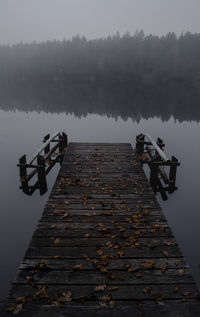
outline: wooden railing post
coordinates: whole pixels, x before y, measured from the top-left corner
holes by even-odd
[[[68,137],[67,136],[63,131],[62,135],[64,148],[66,148],[68,144]]]
[[[44,149],[44,153],[47,154],[50,150],[50,142]],[[44,143],[50,138],[50,134],[48,134],[44,137],[43,142]]]
[[[47,190],[46,176],[45,169],[45,159],[40,155],[37,156],[38,172],[38,182],[40,193],[41,195],[45,193]]]
[[[136,151],[139,155],[140,154],[144,152],[144,142],[145,136],[143,134],[139,134],[141,135],[136,136]]]
[[[59,151],[61,154],[64,150],[64,148],[63,139],[61,134],[59,134]]]
[[[155,194],[157,193],[157,187],[158,181],[157,183],[158,175],[158,167],[157,163],[153,162],[149,164],[150,168],[150,183],[153,189]]]
[[[22,187],[23,192],[27,194],[29,193],[29,191],[27,179],[27,174],[26,159],[26,155],[23,155],[19,160],[20,177],[20,179]]]
[[[20,179],[21,181],[25,179],[27,175],[26,164],[26,155],[24,155],[19,159],[20,175]]]
[[[173,156],[172,155],[170,167],[169,180],[169,193],[173,193],[174,192],[176,187],[175,186],[176,177],[177,167],[179,164],[177,158],[176,158]]]

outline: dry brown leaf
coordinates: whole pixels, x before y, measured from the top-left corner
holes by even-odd
[[[121,259],[122,258],[124,257],[124,251],[123,250],[119,250],[118,252],[117,250],[117,253]]]
[[[174,293],[178,292],[180,288],[179,285],[176,285],[173,289],[173,291]]]
[[[168,251],[164,250],[162,250],[163,255],[167,257],[169,257],[169,255]]]
[[[77,301],[81,302],[85,302],[87,300],[87,296],[81,296],[73,298]]]
[[[188,291],[184,291],[181,293],[185,296],[187,296],[191,294],[192,293]]]
[[[179,269],[178,272],[179,277],[180,276],[184,275],[185,272],[184,269]]]
[[[99,249],[95,252],[99,255],[103,255],[103,251],[100,249]]]
[[[108,274],[107,277],[111,279],[116,279],[116,275],[112,273],[110,274]]]
[[[137,273],[134,275],[138,278],[142,277],[143,276],[142,273]]]
[[[72,293],[68,290],[65,292],[63,292],[62,297],[62,301],[65,302],[69,302],[73,299],[71,297]]]
[[[23,309],[23,304],[15,304],[17,303],[10,305],[7,310],[11,312],[16,315],[17,314],[19,314]]]
[[[128,272],[135,272],[136,270],[136,268],[128,268]]]
[[[58,239],[57,237],[54,241],[54,243],[55,245],[59,243],[60,241],[59,237]]]
[[[84,254],[83,257],[87,260],[89,261],[90,260],[89,256]]]
[[[116,302],[112,300],[113,301],[109,301],[109,305],[112,307],[114,307],[116,304]]]
[[[161,270],[163,273],[166,272],[167,268],[166,264],[162,264],[161,266]]]
[[[74,270],[78,271],[79,270],[83,270],[83,265],[81,264],[77,264],[79,265],[75,265],[71,268]]]
[[[59,255],[58,255],[52,257],[55,259],[58,259],[63,257]]]
[[[109,291],[115,291],[120,288],[117,286],[108,286],[106,287],[107,291],[111,292]]]
[[[107,273],[108,271],[108,269],[104,267],[101,267],[100,270],[102,273]]]
[[[151,286],[148,286],[144,288],[143,291],[145,294],[149,294],[151,292],[152,288]]]
[[[48,227],[51,229],[52,229],[56,227],[57,226],[53,224]]]
[[[155,300],[157,304],[162,305],[164,305],[164,300],[165,296],[163,294],[159,293],[154,293],[153,295]]]
[[[152,269],[155,264],[155,262],[153,259],[152,261],[144,262],[139,264],[141,268],[142,267],[148,269]]]
[[[104,295],[100,297],[100,300],[103,301],[107,301],[111,300],[111,298],[109,294],[108,295]]]
[[[106,284],[101,284],[103,285],[99,285],[94,288],[94,291],[97,292],[104,291],[106,287]]]
[[[175,243],[171,241],[164,241],[164,244],[168,246],[172,246],[176,244]]]

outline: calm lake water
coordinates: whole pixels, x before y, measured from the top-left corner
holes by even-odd
[[[166,155],[174,154],[181,163],[177,175],[177,181],[178,191],[169,196],[168,200],[164,202],[157,196],[178,243],[191,268],[196,281],[200,286],[200,256],[199,247],[200,235],[199,182],[200,174],[199,170],[200,158],[200,124],[196,121],[191,121],[190,110],[180,112],[181,121],[176,120],[180,117],[169,110],[164,122],[163,116],[157,114],[150,117],[149,113],[144,110],[131,118],[126,112],[121,104],[121,114],[118,110],[113,115],[109,108],[105,110],[105,103],[103,112],[94,111],[95,106],[89,111],[77,111],[75,116],[72,111],[61,112],[55,107],[55,112],[51,109],[51,113],[46,110],[42,111],[43,106],[33,101],[32,108],[41,110],[35,111],[26,109],[25,104],[14,107],[4,104],[0,111],[0,145],[1,149],[0,180],[1,195],[0,206],[0,249],[1,255],[0,268],[0,296],[1,300],[5,299],[11,283],[28,245],[35,227],[41,215],[46,201],[58,171],[59,166],[54,167],[48,177],[49,191],[42,197],[36,192],[30,197],[23,194],[19,188],[19,173],[17,165],[19,157],[26,153],[28,157],[41,145],[42,138],[47,134],[59,131],[63,131],[68,134],[69,141],[98,142],[130,142],[134,147],[136,134],[148,132],[154,138],[161,137],[166,145]],[[177,104],[172,104],[171,108],[175,109]],[[16,109],[25,109],[20,111]]]

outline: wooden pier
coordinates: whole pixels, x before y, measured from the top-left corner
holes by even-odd
[[[187,317],[200,316],[200,302],[196,287],[190,271],[169,227],[165,217],[155,197],[153,190],[145,176],[137,155],[133,150],[130,144],[124,143],[117,144],[93,143],[70,143],[64,156],[61,168],[54,186],[37,227],[8,297],[2,316],[11,316],[15,314],[30,317],[34,316],[101,317],[146,317]]]

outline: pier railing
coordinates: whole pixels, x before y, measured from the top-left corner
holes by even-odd
[[[17,166],[19,167],[20,173],[21,188],[26,195],[32,195],[35,190],[38,189],[40,190],[40,194],[43,195],[47,191],[47,187],[46,176],[57,162],[62,162],[63,156],[68,143],[67,136],[65,133],[56,132],[51,136],[49,134],[44,137],[43,142],[44,143],[34,154],[27,162],[26,155],[24,155],[19,159],[19,163]],[[31,186],[30,182],[35,175],[37,177],[36,181]]]
[[[177,188],[175,184],[176,182],[176,178],[177,168],[180,164],[175,156],[171,156],[171,159],[167,157],[163,150],[165,146],[163,140],[158,137],[156,142],[149,134],[141,134],[136,137],[136,152],[138,153],[141,164],[148,164],[150,171],[150,182],[155,193],[160,192],[163,199],[164,200],[168,199],[167,198],[166,192],[170,193],[170,194],[174,192]],[[163,183],[167,185],[168,186],[164,186]],[[168,173],[166,168],[168,167]]]

